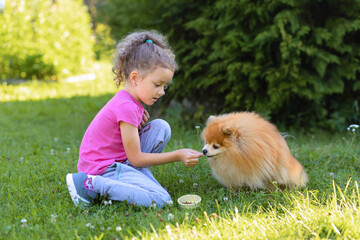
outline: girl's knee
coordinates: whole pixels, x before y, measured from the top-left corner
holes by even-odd
[[[162,131],[164,135],[165,140],[169,140],[171,136],[171,128],[169,124],[165,120],[161,119],[156,119],[152,121],[151,122],[152,127],[159,129],[159,132]]]

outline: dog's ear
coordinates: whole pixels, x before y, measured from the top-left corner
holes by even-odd
[[[226,135],[231,135],[232,133],[231,129],[229,129],[231,128],[227,126],[223,128],[223,133]]]
[[[207,123],[209,123],[216,119],[217,118],[213,115],[210,115],[208,119],[207,118]]]

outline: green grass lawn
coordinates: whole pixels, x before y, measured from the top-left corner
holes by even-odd
[[[0,187],[0,239],[180,239],[360,239],[360,195],[358,186],[360,165],[359,132],[331,133],[322,132],[309,134],[290,133],[291,137],[286,138],[293,153],[308,171],[309,181],[307,188],[294,190],[256,191],[242,190],[235,193],[223,188],[212,176],[206,158],[202,158],[195,168],[187,168],[181,163],[176,163],[153,167],[153,173],[160,183],[170,191],[174,203],[162,209],[138,207],[119,202],[107,203],[107,199],[99,198],[93,208],[81,209],[74,206],[67,191],[65,179],[67,173],[76,171],[79,146],[83,135],[92,118],[117,90],[112,80],[110,64],[100,64],[96,70],[97,80],[74,83],[50,83],[33,82],[14,85],[4,83],[0,87],[0,158],[1,164]],[[202,145],[197,128],[183,130],[176,123],[182,119],[165,119],[172,122],[172,138],[164,151],[169,151],[184,147],[201,151]],[[200,207],[192,210],[184,210],[176,203],[177,198],[188,193],[198,194],[203,198]]]

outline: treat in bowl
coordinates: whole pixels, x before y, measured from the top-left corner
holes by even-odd
[[[201,197],[197,195],[185,195],[179,198],[178,197],[178,202],[182,208],[190,209],[195,208],[199,206],[201,201]]]

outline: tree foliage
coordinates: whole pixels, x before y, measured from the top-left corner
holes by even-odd
[[[81,0],[60,0],[56,1],[42,0],[25,1],[25,0],[6,1],[5,8],[0,14],[0,79],[14,78],[33,79],[55,79],[60,76],[65,76],[70,74],[79,73],[89,66],[93,57],[93,42],[89,25],[90,18]]]
[[[181,69],[176,75],[174,82],[170,89],[172,97],[180,100],[187,99],[211,113],[248,110],[254,110],[280,124],[302,127],[345,128],[347,123],[359,122],[360,77],[360,0],[297,0],[252,1],[248,0],[230,1],[226,0],[206,1],[172,0],[166,1],[145,1],[109,0],[106,10],[106,20],[112,28],[114,36],[118,38],[130,31],[146,28],[153,28],[167,34],[176,53]]]

